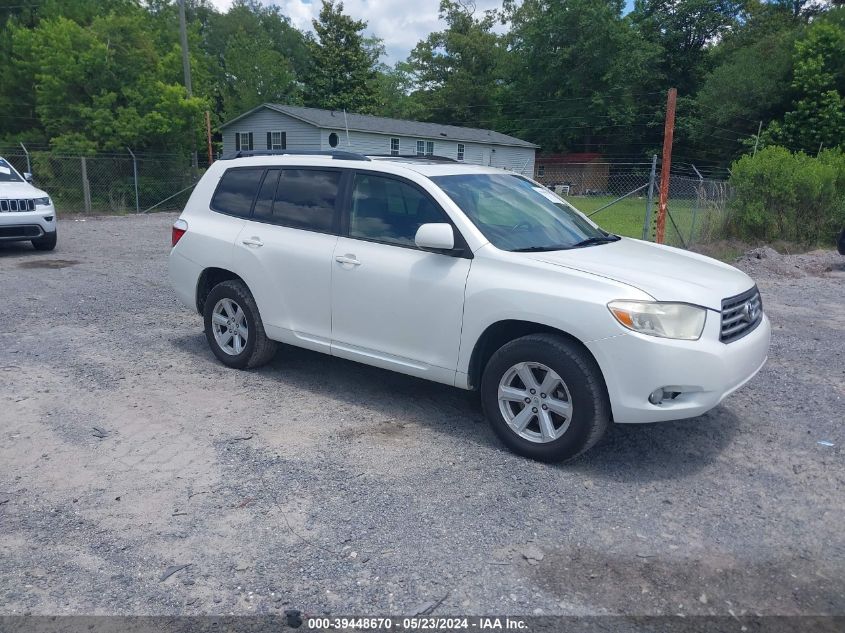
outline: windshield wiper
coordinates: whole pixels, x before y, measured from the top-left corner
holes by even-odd
[[[609,234],[604,236],[594,236],[578,242],[571,246],[571,248],[575,248],[606,243],[617,241],[621,239],[618,235]]]
[[[509,252],[541,252],[559,250],[565,250],[571,248],[571,246],[563,245],[549,245],[547,246],[532,246],[515,249],[513,249]]]

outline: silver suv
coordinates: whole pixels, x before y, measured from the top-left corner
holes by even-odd
[[[31,241],[35,249],[45,251],[53,250],[57,242],[57,231],[56,214],[53,202],[47,193],[31,185],[32,177],[29,173],[21,174],[7,161],[0,156],[0,242]]]

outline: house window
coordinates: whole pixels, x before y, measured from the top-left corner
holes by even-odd
[[[335,133],[333,132],[329,135],[328,140],[330,147],[334,148],[338,146],[339,140],[339,136]]]
[[[545,165],[539,165],[538,168],[538,176],[542,177],[543,176],[545,175]]]
[[[235,150],[238,151],[244,150],[245,151],[251,151],[254,149],[253,144],[253,132],[235,132]]]
[[[286,132],[279,131],[267,132],[267,149],[272,150],[286,150]]]
[[[398,156],[400,153],[400,138],[391,138],[390,143],[390,154],[393,156]]]
[[[418,140],[416,144],[417,148],[416,150],[417,156],[423,156],[425,155],[426,145],[425,141],[421,140]]]
[[[462,162],[463,160],[464,162],[465,154],[465,145],[461,143],[460,143],[458,144],[457,145],[457,160]]]
[[[434,142],[432,141],[428,141],[427,143],[426,141],[425,155],[428,156],[433,156],[434,152]]]

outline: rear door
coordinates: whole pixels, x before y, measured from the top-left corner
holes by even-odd
[[[396,177],[359,171],[350,185],[352,190],[344,217],[345,235],[338,239],[334,252],[332,286],[332,354],[450,384],[454,381],[459,348],[465,285],[470,266],[469,249],[458,255],[422,251],[414,245],[414,235],[422,223],[451,222],[436,202],[416,184]],[[456,245],[463,241],[456,231]]]
[[[340,169],[308,167],[296,168],[271,167],[266,170],[256,196],[252,215],[245,223],[235,244],[235,269],[242,272],[255,297],[267,332],[274,339],[325,352],[330,351],[331,329],[331,277],[333,269],[333,254],[338,237],[339,217],[339,196],[345,176]]]

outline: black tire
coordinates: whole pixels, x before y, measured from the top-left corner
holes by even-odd
[[[271,361],[276,351],[276,342],[269,339],[266,335],[257,306],[251,293],[243,282],[235,280],[223,281],[214,287],[205,300],[203,313],[206,338],[214,354],[221,362],[230,367],[239,369],[256,368]],[[220,300],[228,298],[243,309],[249,333],[243,350],[237,355],[229,354],[220,346],[215,338],[212,326],[212,316],[215,307]]]
[[[525,336],[507,343],[492,355],[485,368],[481,385],[481,396],[484,413],[497,436],[515,453],[540,461],[556,462],[575,458],[595,445],[607,430],[610,420],[610,407],[603,376],[593,357],[577,344],[561,336],[540,334]],[[557,439],[544,443],[536,442],[523,438],[509,426],[499,406],[498,395],[499,383],[510,368],[521,362],[541,363],[558,374],[568,388],[572,407],[572,415],[567,429]]]
[[[36,250],[43,251],[51,251],[55,249],[57,242],[57,231],[45,233],[43,237],[36,239],[30,241]]]

